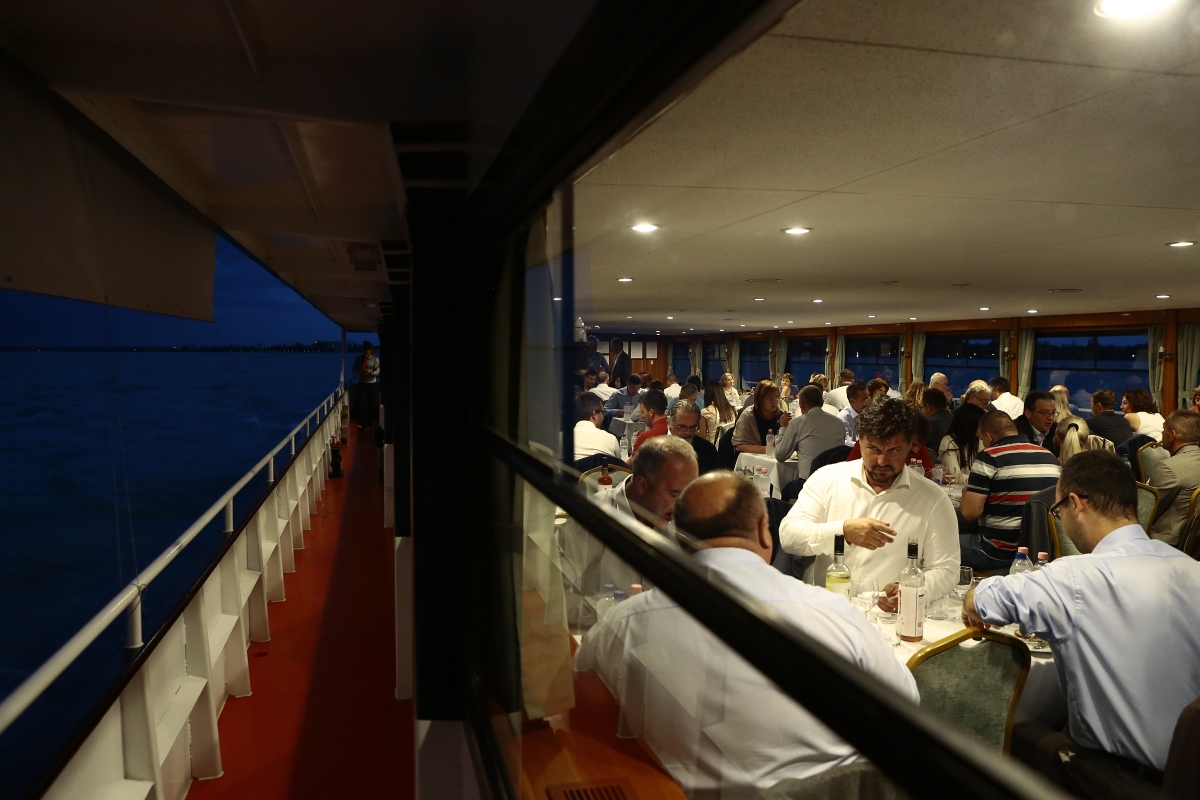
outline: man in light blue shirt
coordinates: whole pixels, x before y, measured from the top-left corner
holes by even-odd
[[[842,421],[845,433],[844,444],[852,447],[858,439],[856,427],[856,421],[863,408],[869,400],[870,396],[865,384],[860,381],[854,381],[846,387],[846,395],[848,404],[838,413],[838,419]]]
[[[1165,766],[1175,725],[1184,707],[1200,695],[1200,564],[1164,542],[1150,539],[1137,522],[1137,489],[1127,466],[1111,452],[1086,450],[1064,465],[1051,511],[1082,555],[1060,558],[1038,571],[985,579],[964,599],[964,622],[970,625],[1019,623],[1026,633],[1035,633],[1050,644],[1069,709],[1069,740],[1061,741],[1067,750],[1103,750],[1118,767],[1153,783]],[[1037,766],[1071,785],[1071,771],[1045,751],[1049,737],[1030,754]],[[1015,732],[1013,755],[1023,758]]]

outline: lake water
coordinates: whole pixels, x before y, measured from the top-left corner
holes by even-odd
[[[327,353],[67,352],[0,353],[0,377],[4,412],[0,417],[0,606],[0,696],[8,694],[275,445],[337,386],[340,355]],[[74,727],[88,703],[100,699],[121,668],[121,630],[110,631],[85,660],[0,738],[0,774],[6,775],[4,794],[31,779]],[[153,583],[145,601],[146,638],[197,578],[222,541],[219,518],[189,549],[189,553]],[[265,489],[265,478],[256,481],[234,506],[247,511]]]

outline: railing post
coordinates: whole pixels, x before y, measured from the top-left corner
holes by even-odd
[[[142,626],[141,605],[142,587],[138,586],[138,595],[126,612],[126,648],[131,649],[141,648],[144,644],[142,640]]]
[[[290,440],[290,453],[293,457],[296,453],[295,444],[295,436],[293,435]]]
[[[234,530],[234,515],[233,500],[231,497],[225,508],[225,533],[232,533]]]
[[[268,484],[272,486],[275,482],[275,475],[274,454],[272,454],[268,461]]]
[[[306,419],[305,423],[306,437],[311,436],[311,431],[310,427],[311,417]]]

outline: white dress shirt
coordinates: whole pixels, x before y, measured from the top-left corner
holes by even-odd
[[[853,446],[858,439],[856,428],[856,420],[859,415],[849,404],[839,411],[837,417],[842,422],[844,429],[844,444],[848,446]]]
[[[907,562],[907,542],[916,537],[929,600],[946,596],[957,582],[960,557],[957,520],[950,500],[940,486],[903,468],[891,487],[878,494],[867,482],[861,459],[827,466],[815,471],[806,482],[796,502],[780,524],[780,540],[784,551],[796,555],[832,555],[835,535],[843,532],[844,521],[856,518],[873,518],[889,524],[898,534],[892,542],[873,551],[846,543],[844,562],[854,577],[873,575],[884,585],[896,581]]]
[[[1051,645],[1061,686],[1068,701],[1071,736],[1082,745],[1119,755],[1164,770],[1173,733],[1181,710],[1200,695],[1200,564],[1165,542],[1149,539],[1138,524],[1114,529],[1099,542],[1092,553],[1059,558],[1037,571],[981,580],[974,601],[980,617],[995,625],[1019,622],[1024,631],[1035,633]]]
[[[618,604],[584,637],[576,655],[575,670],[595,670],[621,706],[617,735],[642,737],[689,798],[758,799],[761,791],[787,778],[801,779],[863,757],[660,591],[653,589]],[[693,556],[713,579],[724,579],[736,591],[773,608],[790,623],[913,702],[920,700],[914,679],[881,636],[846,598],[785,576],[746,549],[722,547],[701,551]]]
[[[775,455],[780,462],[786,461],[794,452],[798,455],[798,477],[807,479],[810,474],[810,467],[813,458],[830,449],[843,444],[845,429],[841,420],[825,412],[822,408],[814,407],[804,414],[793,418],[789,425],[784,428],[781,439],[776,442]]]
[[[611,395],[618,390],[606,384],[597,384],[596,386],[589,390],[590,391],[598,396],[603,400],[607,402]]]
[[[833,406],[840,411],[848,406],[847,390],[848,385],[837,387],[829,391],[825,397],[825,404]]]
[[[680,384],[674,384],[663,389],[664,393],[667,398],[678,398],[682,387]]]
[[[996,398],[991,401],[994,407],[1008,414],[1012,419],[1016,420],[1024,415],[1024,403],[1021,399],[1010,393],[1002,393]]]
[[[574,460],[579,460],[589,456],[603,453],[621,459],[619,441],[616,436],[598,428],[589,420],[582,420],[577,422],[574,428]]]

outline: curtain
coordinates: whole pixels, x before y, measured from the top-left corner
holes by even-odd
[[[784,337],[775,337],[772,341],[771,345],[772,351],[772,372],[773,380],[778,383],[779,377],[787,371],[787,357],[788,339]],[[792,376],[794,386],[798,381],[797,376]],[[803,386],[803,381],[798,383]]]
[[[839,333],[836,338],[836,346],[833,360],[832,371],[828,376],[830,380],[830,387],[835,389],[839,384],[838,375],[845,367],[845,336]]]
[[[1178,329],[1177,352],[1177,387],[1180,400],[1176,408],[1185,409],[1191,408],[1193,388],[1197,379],[1197,374],[1200,370],[1200,324],[1179,324]]]
[[[911,356],[912,372],[914,382],[925,382],[924,356],[927,333],[923,332],[914,332],[913,337],[913,344]]]
[[[1018,397],[1023,400],[1028,392],[1032,389],[1033,366],[1036,342],[1036,330],[1030,329],[1020,330],[1018,350]]]
[[[674,374],[674,365],[675,343],[672,341],[668,341],[666,347],[666,370],[668,374]],[[685,380],[687,376],[682,376],[680,379],[680,384]]]
[[[998,375],[1007,377],[1008,373],[1008,363],[1006,356],[1011,354],[1007,349],[1010,345],[1011,341],[1011,331],[1008,329],[1001,329],[999,333]]]
[[[835,387],[836,383],[833,372],[831,360],[833,349],[831,345],[833,344],[832,337],[826,337],[826,351],[823,372],[829,380],[831,389]]]
[[[1162,363],[1159,359],[1160,348],[1164,346],[1164,325],[1149,325],[1148,330],[1148,353],[1150,388],[1151,393],[1158,408],[1162,409],[1163,376]],[[1185,407],[1191,407],[1189,402]]]
[[[699,339],[694,339],[691,343],[691,354],[692,374],[700,376],[703,383],[703,342]]]
[[[741,386],[740,369],[740,340],[734,337],[730,342],[729,346],[730,350],[729,365],[729,372],[734,376],[734,386],[740,390]]]

